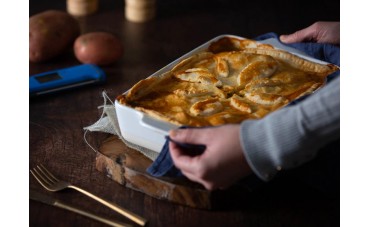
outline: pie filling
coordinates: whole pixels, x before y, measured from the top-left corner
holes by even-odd
[[[244,120],[261,118],[277,109],[285,106],[295,99],[313,92],[324,85],[327,76],[340,69],[336,66],[331,64],[324,65],[309,61],[282,50],[278,50],[267,44],[260,44],[252,40],[231,38],[225,37],[211,44],[208,50],[194,55],[182,61],[167,72],[157,77],[150,77],[140,81],[132,87],[126,95],[121,95],[117,98],[120,103],[146,113],[155,118],[179,125],[196,126],[212,126],[230,123],[239,123]]]

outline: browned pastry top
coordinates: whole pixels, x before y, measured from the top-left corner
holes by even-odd
[[[183,60],[167,72],[157,77],[150,77],[140,81],[131,88],[127,94],[117,97],[120,103],[146,113],[155,118],[167,121],[178,125],[201,126],[217,125],[229,123],[239,123],[244,120],[261,118],[273,111],[286,105],[290,102],[302,96],[313,92],[324,84],[327,76],[340,68],[331,64],[321,64],[309,61],[285,51],[276,49],[272,46],[247,39],[244,40],[226,37],[211,44],[207,51],[201,52]]]

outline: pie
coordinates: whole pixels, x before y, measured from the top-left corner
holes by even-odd
[[[153,76],[140,81],[131,88],[127,93],[120,95],[117,99],[120,103],[145,113],[152,117],[178,125],[195,126],[212,126],[230,123],[239,123],[247,119],[259,119],[301,97],[310,94],[325,84],[326,77],[340,68],[332,64],[320,64],[297,56],[283,50],[277,49],[268,44],[262,44],[250,39],[240,39],[228,37],[224,37],[212,43],[206,50],[191,56],[181,61],[171,69],[159,76]]]

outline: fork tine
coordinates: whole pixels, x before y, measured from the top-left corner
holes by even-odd
[[[55,183],[59,181],[54,175],[50,172],[41,164],[38,166],[37,167],[40,171],[51,183]]]
[[[53,183],[53,182],[49,180],[49,178],[45,176],[45,175],[40,169],[37,165],[36,168],[33,169],[33,171],[38,177],[38,178],[44,182],[44,184],[48,184],[49,185]]]
[[[38,182],[45,188],[49,190],[49,187],[50,183],[49,183],[39,174],[35,168],[34,168],[33,172],[31,169],[30,171],[31,173]]]
[[[45,167],[41,164],[39,165],[48,173],[50,177],[54,179],[56,181],[61,181],[59,179],[54,176],[51,172],[46,169],[46,167]]]

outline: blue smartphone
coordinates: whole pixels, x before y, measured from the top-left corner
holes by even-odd
[[[105,82],[106,78],[104,71],[99,67],[95,65],[91,64],[84,64],[80,65],[51,71],[30,76],[29,79],[29,87],[30,97],[53,93],[74,88],[91,84],[96,84]]]

